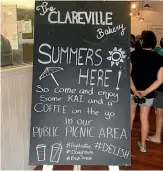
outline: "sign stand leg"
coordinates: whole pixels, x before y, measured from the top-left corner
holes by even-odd
[[[43,167],[42,171],[52,171],[53,169],[53,165],[43,165]],[[81,171],[81,165],[74,165],[73,170],[74,171]]]
[[[43,167],[42,171],[52,171],[53,169],[53,165],[43,165]],[[119,166],[107,166],[109,167],[109,171],[120,171],[119,168]],[[81,171],[81,165],[74,165],[73,170],[74,171]]]
[[[119,168],[119,166],[107,166],[109,167],[109,171],[120,171]]]
[[[43,165],[43,167],[42,171],[52,171],[53,169],[53,165]]]
[[[81,165],[74,165],[73,170],[74,171],[81,171]]]

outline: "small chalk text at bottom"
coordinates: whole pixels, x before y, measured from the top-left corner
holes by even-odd
[[[118,157],[123,158],[127,160],[130,155],[130,151],[124,149],[119,147],[117,147],[113,145],[99,142],[95,142],[97,143],[94,143],[94,148],[99,151],[106,152],[104,153],[109,153]]]
[[[92,157],[91,156],[87,157],[81,155],[79,156],[70,156],[66,157],[67,162],[68,161],[73,160],[73,161],[82,160],[92,160]]]

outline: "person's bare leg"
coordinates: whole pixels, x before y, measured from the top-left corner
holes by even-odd
[[[161,141],[161,137],[163,125],[163,109],[159,108],[156,108],[155,112],[156,116],[156,132],[154,136],[149,136],[149,139],[154,142],[160,143]]]
[[[135,117],[137,104],[135,103],[136,104],[131,104],[131,112],[130,110],[131,114],[131,129],[132,131],[133,124]]]
[[[141,148],[145,149],[146,147],[146,141],[149,131],[149,117],[150,107],[145,107],[141,106],[140,109],[140,114],[141,128]]]

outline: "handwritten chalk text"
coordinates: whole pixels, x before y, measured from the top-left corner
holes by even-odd
[[[117,147],[111,144],[108,144],[104,143],[104,144],[100,142],[98,142],[94,143],[94,145],[95,149],[101,151],[109,153],[118,157],[123,158],[127,160],[130,154],[130,151],[124,149],[119,147]]]
[[[81,149],[91,149],[91,145],[87,144],[79,144],[81,143],[76,144],[73,142],[69,142],[66,144],[66,148],[74,148],[76,150],[80,148]]]
[[[124,128],[122,129],[118,128],[114,128],[108,127],[107,129],[101,128],[99,134],[99,136],[97,137],[102,138],[106,138],[121,139],[125,139],[126,141],[127,137],[127,134],[125,129]]]
[[[105,69],[107,70],[97,69],[99,70],[95,69],[87,69],[86,71],[80,68],[78,82],[78,84],[84,83],[86,85],[94,86],[109,87],[109,77],[110,79],[109,75],[111,75],[112,71],[113,70]]]
[[[43,3],[35,8],[37,9],[35,10],[40,11],[40,15],[43,16],[48,13],[48,22],[52,24],[78,24],[83,25],[87,24],[98,25],[112,25],[112,17],[113,13],[111,12],[93,11],[87,11],[89,12],[83,11],[66,11],[66,13],[65,14],[61,14],[61,12],[56,10],[56,8],[52,6],[48,7],[48,2],[43,2]]]
[[[119,25],[115,27],[111,28],[110,29],[109,25],[107,29],[100,29],[102,28],[97,29],[97,34],[96,38],[99,39],[101,39],[105,36],[107,36],[117,32],[120,31],[120,35],[123,36],[124,36],[126,28],[126,26],[125,28],[123,24],[122,24],[120,25]]]
[[[47,113],[51,113],[52,111],[52,113],[56,112],[57,113],[61,113],[65,114],[67,110],[67,106],[65,105],[61,106],[63,105],[48,104],[38,103],[34,105],[34,111],[39,113],[42,112]]]
[[[44,43],[39,46],[39,52],[40,54],[38,58],[38,63],[46,65],[52,63],[56,64],[60,64],[64,63],[65,64],[69,64],[74,63],[74,64],[79,66],[91,64],[89,65],[94,66],[100,66],[103,60],[101,54],[102,49],[96,49],[96,50],[89,48],[80,48],[62,47],[54,47],[47,43]]]
[[[59,136],[59,135],[58,131],[59,127],[52,127],[44,126],[42,127],[33,127],[32,129],[32,133],[33,137],[37,137],[38,135],[39,138],[44,137],[54,137]]]
[[[67,126],[66,129],[65,134],[66,138],[67,136],[72,137],[70,136],[75,137],[94,137],[93,133],[92,132],[94,128],[95,127],[87,127],[77,126],[79,127],[71,126]]]

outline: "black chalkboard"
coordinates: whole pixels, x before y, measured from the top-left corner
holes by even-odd
[[[90,1],[80,2],[70,1],[66,2],[52,1],[36,1],[35,14],[34,52],[32,106],[29,165],[44,165],[42,164],[54,165],[130,165],[130,99],[129,76],[129,59],[130,53],[129,49],[130,27],[130,19],[129,15],[130,7],[128,2],[106,1]]]

